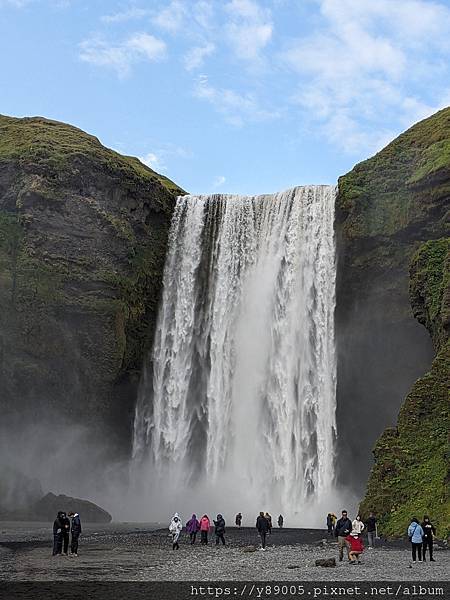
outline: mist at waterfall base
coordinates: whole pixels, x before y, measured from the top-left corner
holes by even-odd
[[[261,510],[283,515],[291,526],[323,526],[324,514],[339,509],[341,501],[334,486],[336,426],[336,367],[334,333],[335,288],[334,186],[305,186],[277,194],[252,197],[224,195],[179,197],[173,217],[164,275],[163,292],[153,350],[145,369],[136,409],[132,473],[137,513],[144,498],[146,518],[166,520],[170,512],[224,514],[229,518],[239,511],[252,518]]]

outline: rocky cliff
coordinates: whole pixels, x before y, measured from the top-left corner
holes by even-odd
[[[418,264],[436,248],[441,248],[446,241],[423,243],[447,237],[449,233],[450,181],[450,109],[446,109],[412,127],[374,157],[358,165],[348,174],[340,179],[337,206],[338,262],[337,313],[338,365],[338,420],[340,425],[340,460],[351,467],[341,470],[340,482],[365,483],[364,458],[387,423],[395,424],[401,403],[414,381],[427,371],[433,357],[433,346],[425,328],[414,319],[414,315],[431,330],[435,348],[440,347],[445,336],[442,328],[430,327],[428,311],[420,313],[416,293],[412,311],[408,292],[410,262],[415,254],[412,289],[417,289]],[[440,457],[434,465],[424,465],[419,476],[420,456],[413,462],[411,472],[403,471],[382,483],[384,458],[388,461],[398,443],[397,430],[388,429],[375,448],[376,464],[362,509],[373,508],[383,517],[387,532],[403,533],[410,509],[425,510],[425,498],[431,498],[429,485],[417,503],[406,503],[406,496],[424,483],[423,469],[433,466],[440,470],[428,480],[435,483],[442,480],[442,436],[435,439]],[[442,424],[442,388],[431,384],[426,392],[431,414],[426,418],[437,432]],[[402,406],[398,428],[404,435],[417,436],[421,428],[411,429],[409,420],[420,421],[420,409],[411,399]],[[430,374],[440,366],[440,377],[450,377],[447,364],[439,350]],[[427,509],[437,517],[442,496],[439,491],[437,503],[427,503]],[[391,519],[385,514],[399,510],[399,502],[403,503],[404,512]],[[408,399],[414,398],[421,384],[417,381]],[[439,313],[434,295],[432,317]],[[424,423],[423,436],[428,436],[428,425]],[[384,492],[374,493],[378,486]],[[429,374],[421,381],[428,381]]]
[[[122,156],[106,148],[94,137],[72,126],[38,117],[18,119],[0,116],[0,382],[3,424],[38,422],[40,415],[83,422],[111,436],[117,442],[129,443],[129,433],[137,379],[144,354],[150,343],[160,289],[168,229],[175,198],[182,190],[168,179],[154,172],[135,158]]]
[[[450,454],[448,442],[450,427],[449,406],[450,370],[450,237],[423,243],[412,259],[410,292],[412,309],[417,320],[426,326],[432,338],[436,353],[430,371],[416,381],[401,408],[396,427],[388,428],[378,440],[374,450],[375,462],[368,484],[366,497],[361,505],[361,513],[366,514],[371,510],[379,513],[381,527],[384,533],[402,534],[413,515],[422,518],[424,514],[429,514],[438,531],[438,536],[444,537],[450,533]]]

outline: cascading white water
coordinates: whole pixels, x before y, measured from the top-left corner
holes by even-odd
[[[307,505],[327,498],[332,488],[334,465],[336,362],[334,340],[335,278],[334,212],[335,186],[307,186],[272,195],[250,197],[229,195],[181,196],[177,201],[171,228],[164,276],[163,293],[152,354],[144,376],[135,413],[134,459],[140,466],[140,477],[151,481],[152,505],[162,516],[188,502],[191,511],[201,503],[205,510],[236,510],[256,512],[263,509],[286,514],[292,520]]]

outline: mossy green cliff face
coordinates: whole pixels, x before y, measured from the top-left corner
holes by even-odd
[[[95,425],[128,435],[137,379],[144,354],[150,343],[160,289],[168,229],[176,196],[184,192],[171,181],[157,174],[134,158],[122,156],[102,146],[96,138],[72,126],[38,117],[19,119],[0,116],[0,382],[3,415],[19,416],[25,420],[50,411]]]
[[[428,332],[414,317],[409,298],[409,267],[412,256],[423,242],[449,236],[450,172],[450,109],[445,109],[412,127],[372,158],[356,165],[352,171],[339,179],[339,191],[336,206],[338,264],[336,326],[338,350],[338,420],[340,436],[338,440],[339,482],[349,484],[363,495],[368,473],[367,459],[378,437],[387,426],[395,424],[401,404],[414,382],[428,370],[434,353]]]
[[[423,243],[414,256],[411,265],[411,283],[410,287],[411,303],[416,318],[427,327],[433,340],[436,354],[429,372],[416,381],[401,408],[396,427],[386,429],[374,448],[375,463],[368,484],[366,496],[360,507],[361,512],[367,515],[371,510],[380,515],[381,530],[387,534],[404,534],[412,516],[420,518],[428,513],[438,530],[438,537],[444,537],[450,533],[449,468],[450,452],[447,438],[450,430],[449,405],[450,357],[450,237]]]

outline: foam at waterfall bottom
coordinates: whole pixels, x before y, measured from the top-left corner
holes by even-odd
[[[153,348],[140,390],[135,417],[133,470],[154,508],[164,514],[185,505],[187,510],[251,511],[268,510],[281,512],[297,522],[313,504],[326,510],[333,487],[334,464],[336,364],[334,334],[335,282],[336,274],[334,232],[335,186],[304,186],[277,194],[253,197],[224,195],[179,197],[174,211],[164,275],[163,292]]]

